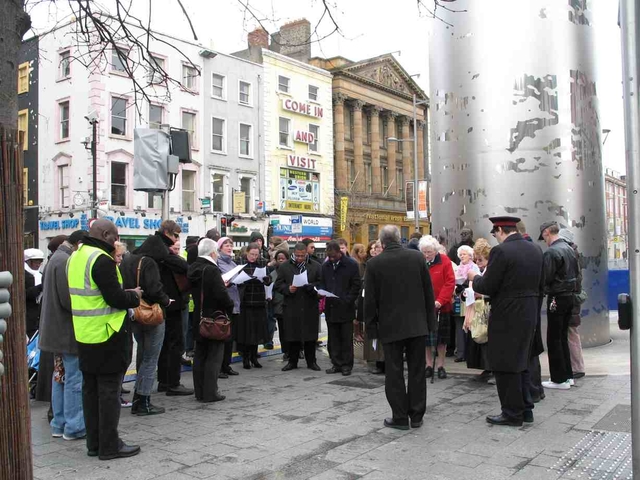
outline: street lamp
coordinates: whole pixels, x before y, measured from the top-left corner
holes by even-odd
[[[417,131],[417,106],[421,105],[428,104],[428,99],[418,101],[416,95],[413,93],[413,139],[399,139],[395,137],[388,137],[386,141],[393,142],[413,142],[414,164],[414,189],[413,202],[415,226],[416,233],[420,230],[418,207],[418,166]],[[430,195],[430,188],[428,174],[427,175],[427,190],[426,194],[427,198],[427,220],[429,219]]]
[[[84,117],[92,127],[92,134],[90,147],[92,158],[92,218],[97,218],[97,206],[98,202],[97,193],[97,131],[98,117],[97,112],[93,111],[88,115]],[[87,149],[87,144],[84,142]]]

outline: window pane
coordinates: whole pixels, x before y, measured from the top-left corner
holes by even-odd
[[[113,49],[112,52],[112,70],[120,72],[125,72],[125,65],[123,61],[120,57],[117,49]],[[123,56],[123,58],[127,58],[125,52],[120,52]]]
[[[188,131],[189,135],[189,142],[191,147],[195,147],[195,117],[196,117],[195,113],[187,112],[182,112],[182,128],[187,131]]]
[[[162,123],[163,117],[163,107],[156,105],[149,105],[149,128],[159,128]]]
[[[378,225],[376,224],[369,224],[368,229],[368,236],[369,242],[374,241],[378,239]]]
[[[212,96],[220,98],[224,98],[224,76],[216,74],[212,74]]]
[[[221,152],[224,151],[224,120],[222,119],[213,118],[212,125],[212,150]]]
[[[163,71],[165,66],[165,60],[159,57],[151,56],[148,67],[148,78],[151,83],[161,83],[164,79],[164,75]]]
[[[251,156],[251,151],[250,147],[251,145],[251,125],[240,124],[240,155]]]
[[[127,103],[126,99],[116,98],[112,98],[111,123],[111,134],[125,136],[127,131],[126,127],[127,117],[126,119],[127,111],[126,113]]]
[[[239,99],[240,103],[247,104],[251,103],[250,102],[250,84],[246,82],[240,82],[239,87]]]
[[[404,191],[405,187],[404,182],[403,171],[401,170],[397,170],[396,179],[397,186],[400,198],[404,199],[404,195],[405,193]]]
[[[212,205],[213,211],[220,212],[224,212],[224,176],[221,174],[214,174],[212,184]]]
[[[182,211],[194,211],[195,199],[195,172],[182,170]]]
[[[289,78],[283,76],[279,76],[278,79],[278,87],[279,91],[287,93],[289,92]]]
[[[372,166],[369,162],[365,166],[366,187],[368,193],[372,193]]]
[[[111,204],[118,206],[126,206],[126,180],[127,164],[115,162],[112,162],[111,167]]]
[[[317,86],[309,85],[309,99],[315,101],[317,101],[318,97],[318,88]]]
[[[197,83],[198,71],[194,68],[190,66],[184,65],[183,68],[183,86],[188,89],[193,90],[197,90]]]
[[[313,134],[314,138],[314,142],[309,145],[309,150],[315,152],[319,151],[318,150],[319,125],[316,125],[310,124],[309,127],[309,132]]]
[[[70,76],[70,53],[69,51],[65,51],[60,54],[60,77],[63,78]]]
[[[59,104],[60,112],[60,139],[65,139],[69,137],[69,102],[64,102]]]
[[[405,226],[402,226],[401,229],[401,241],[403,244],[408,242],[409,238],[409,227]]]
[[[290,119],[280,117],[279,122],[279,141],[280,145],[285,146],[289,146],[289,131]]]
[[[240,179],[241,191],[245,193],[245,213],[251,213],[252,210],[250,205],[251,201],[251,185],[252,179],[245,177]]]

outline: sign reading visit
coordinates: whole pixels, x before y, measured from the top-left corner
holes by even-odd
[[[307,213],[319,213],[320,209],[320,189],[319,174],[317,173],[288,168],[280,168],[280,209],[286,211],[293,211]]]
[[[300,168],[312,170],[316,170],[316,159],[314,158],[306,157],[297,155],[289,154],[287,157],[287,165],[290,167]]]

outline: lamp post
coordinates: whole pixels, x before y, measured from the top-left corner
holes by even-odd
[[[98,201],[97,194],[97,129],[98,119],[95,111],[84,117],[92,127],[92,135],[89,150],[90,148],[92,159],[92,218],[97,218],[97,205]],[[87,150],[88,143],[86,139],[82,142]]]
[[[416,232],[420,231],[420,223],[418,208],[418,163],[417,134],[417,106],[421,105],[428,104],[428,100],[417,101],[417,97],[413,93],[413,138],[407,139],[399,139],[395,137],[388,137],[387,140],[391,142],[413,142],[414,166],[414,177],[413,181],[414,185],[413,201],[415,228]],[[429,180],[427,177],[427,219],[429,218],[430,196]]]

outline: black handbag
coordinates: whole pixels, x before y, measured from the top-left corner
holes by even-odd
[[[225,342],[231,338],[231,321],[225,313],[221,311],[215,311],[212,317],[203,317],[203,296],[204,285],[201,281],[200,310],[199,335],[205,339]]]

